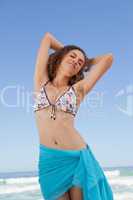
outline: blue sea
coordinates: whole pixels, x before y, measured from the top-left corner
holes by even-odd
[[[37,172],[12,172],[8,173],[0,173],[0,200],[43,200],[40,190],[38,182],[38,176]],[[113,168],[104,168],[104,172],[111,186],[114,193],[115,200],[133,200],[133,167],[117,167]]]

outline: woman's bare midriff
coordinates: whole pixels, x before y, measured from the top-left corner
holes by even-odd
[[[86,146],[86,144],[82,137],[81,137],[79,132],[75,129],[74,124],[74,117],[72,114],[59,110],[56,111],[56,119],[54,120],[50,118],[50,111],[51,111],[50,107],[48,107],[41,110],[37,111],[36,111],[35,115],[37,127],[38,128],[40,144],[43,144],[48,147],[60,149],[71,149],[76,150],[87,147]]]

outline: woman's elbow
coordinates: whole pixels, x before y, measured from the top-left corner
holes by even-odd
[[[112,53],[110,53],[106,55],[106,62],[108,63],[108,67],[111,67],[114,60],[114,57]]]

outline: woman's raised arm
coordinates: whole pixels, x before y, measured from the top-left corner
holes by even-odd
[[[92,88],[101,77],[111,66],[113,62],[113,57],[112,53],[110,53],[100,56],[98,56],[91,61],[91,65],[95,65],[93,66],[92,66],[89,72],[86,76],[85,78],[80,81],[76,83],[75,82],[75,87],[80,88],[81,91],[82,89],[82,93],[83,97],[81,98],[85,98],[84,97]]]
[[[41,84],[47,80],[48,80],[47,64],[49,56],[48,52],[50,48],[54,50],[60,50],[58,49],[63,48],[63,44],[54,37],[51,33],[47,32],[46,32],[42,40],[41,39],[41,43],[38,51],[37,56],[35,67],[34,78],[34,82],[35,90],[38,90],[40,88]]]

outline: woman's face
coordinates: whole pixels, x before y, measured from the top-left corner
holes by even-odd
[[[63,59],[61,63],[61,70],[63,70],[65,74],[69,75],[67,76],[72,76],[78,73],[84,65],[85,61],[85,58],[83,53],[79,50],[75,49],[76,50],[72,50],[67,53]]]

